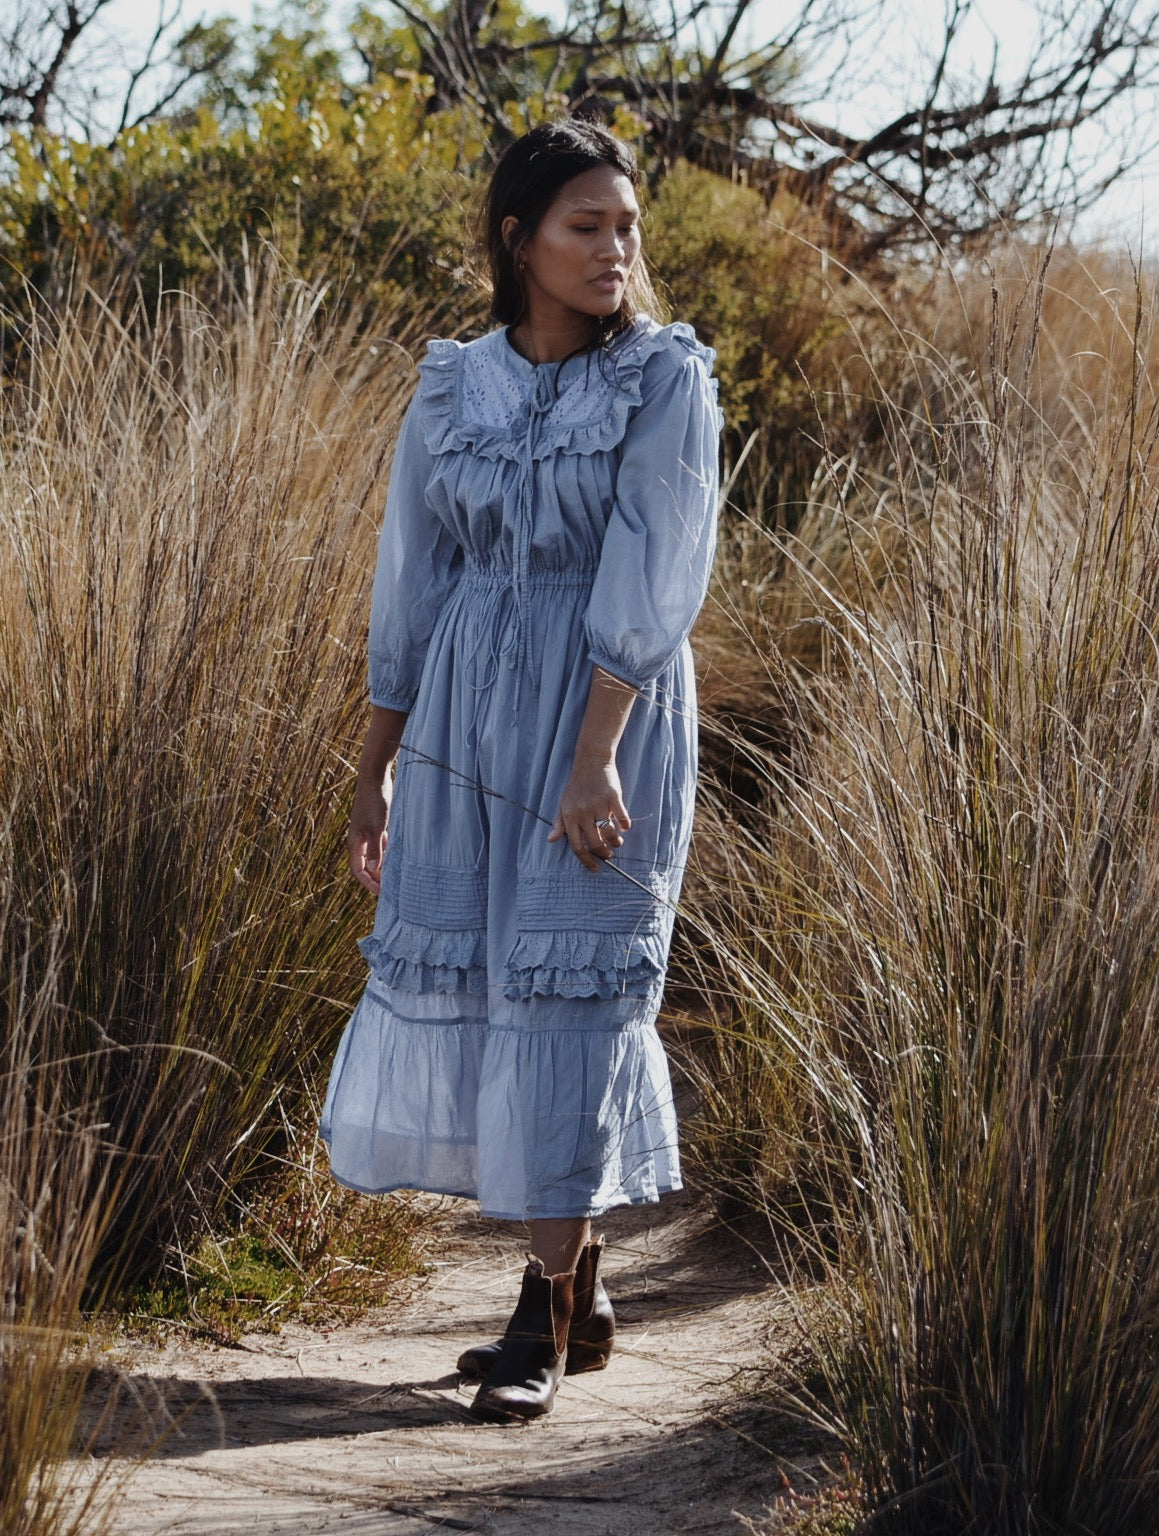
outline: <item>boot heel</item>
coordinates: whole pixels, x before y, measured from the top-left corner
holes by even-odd
[[[615,1318],[611,1302],[599,1273],[604,1241],[602,1236],[587,1245],[582,1251],[576,1272],[573,1321],[569,1334],[565,1374],[573,1375],[604,1369],[607,1365],[614,1346]]]
[[[569,1340],[566,1361],[565,1374],[574,1375],[605,1369],[613,1350],[613,1341],[611,1337],[599,1342],[586,1342],[571,1336]]]
[[[605,1369],[614,1347],[615,1319],[611,1303],[599,1274],[599,1267],[604,1241],[602,1237],[584,1246],[578,1262],[573,1289],[574,1303],[568,1338],[565,1374],[574,1375]],[[484,1379],[500,1357],[503,1340],[466,1349],[458,1358],[457,1369],[465,1379]]]

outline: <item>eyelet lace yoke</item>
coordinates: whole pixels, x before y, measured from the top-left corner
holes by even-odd
[[[584,454],[612,449],[622,441],[633,410],[641,404],[644,364],[657,353],[676,351],[701,356],[710,369],[715,353],[699,343],[690,327],[680,322],[664,328],[649,320],[638,319],[605,350],[583,354],[559,364],[534,365],[515,352],[502,328],[471,343],[432,340],[420,369],[420,395],[425,406],[425,442],[432,455],[469,450],[487,458],[537,462],[562,452]]]

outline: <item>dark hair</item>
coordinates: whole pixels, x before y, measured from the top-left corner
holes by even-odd
[[[487,256],[492,286],[491,313],[496,322],[510,327],[519,323],[526,311],[526,294],[517,265],[520,246],[532,237],[560,189],[574,178],[605,164],[627,177],[634,189],[639,186],[640,176],[633,150],[601,126],[584,119],[570,118],[540,125],[509,145],[494,168],[486,197],[484,221]],[[618,311],[608,317],[593,317],[593,345],[620,332],[638,311],[655,313],[658,307],[642,259],[637,262]],[[519,224],[510,243],[503,237],[503,223],[514,216]]]

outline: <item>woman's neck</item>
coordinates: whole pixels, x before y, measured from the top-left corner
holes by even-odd
[[[510,328],[508,334],[510,342],[523,357],[534,364],[560,362],[591,346],[596,336],[595,322],[588,316],[577,316],[572,319],[560,320],[529,318]]]

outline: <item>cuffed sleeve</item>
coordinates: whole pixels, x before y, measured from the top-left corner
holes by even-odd
[[[373,585],[369,638],[369,687],[371,703],[408,714],[417,696],[427,649],[436,622],[457,577],[462,553],[445,525],[430,508],[425,495],[433,463],[421,429],[422,401],[419,397],[411,404],[401,427],[395,453]]]
[[[644,374],[641,404],[630,421],[624,439],[613,504],[584,624],[590,660],[638,689],[654,681],[671,661],[689,633],[705,597],[715,545],[720,417],[706,350],[691,342],[651,358]]]

